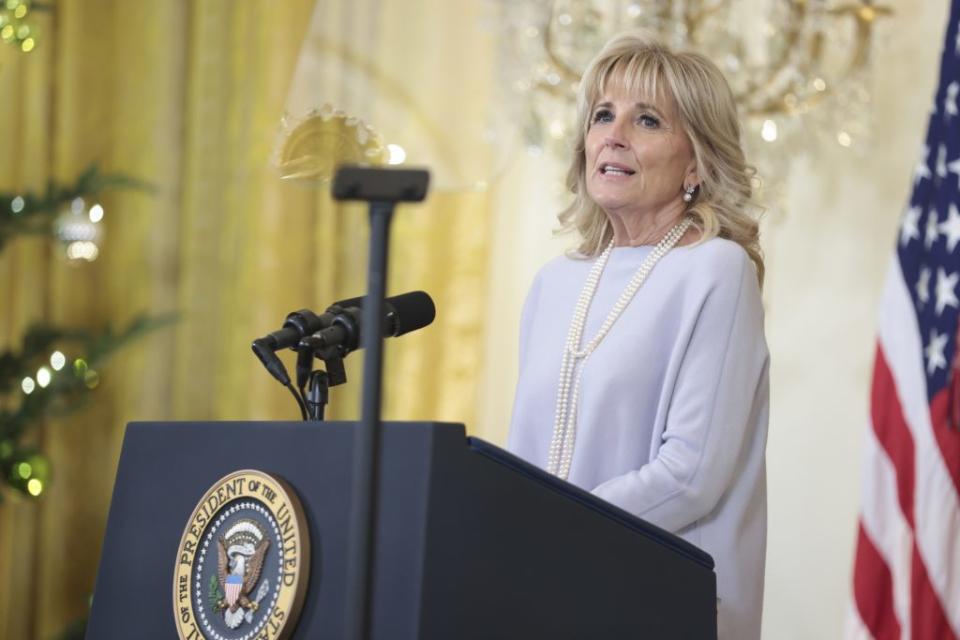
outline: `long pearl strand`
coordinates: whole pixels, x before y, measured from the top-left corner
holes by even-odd
[[[612,240],[591,268],[577,303],[568,333],[560,370],[553,435],[548,454],[547,471],[564,480],[568,478],[575,444],[577,411],[581,378],[585,362],[608,333],[646,279],[658,261],[673,248],[693,222],[685,217],[667,233],[644,260],[605,319],[596,336],[581,348],[582,341],[587,315],[601,277],[614,245]]]

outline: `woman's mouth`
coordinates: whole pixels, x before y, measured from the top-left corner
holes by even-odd
[[[602,163],[599,168],[601,175],[614,177],[634,175],[635,171],[624,165],[613,163]]]

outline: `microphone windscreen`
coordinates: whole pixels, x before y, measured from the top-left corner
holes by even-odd
[[[398,336],[425,327],[432,323],[436,315],[436,309],[432,298],[425,291],[415,291],[387,298],[385,302],[392,307],[396,317],[396,324],[392,336]]]

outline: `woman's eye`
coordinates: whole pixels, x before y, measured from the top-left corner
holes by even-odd
[[[638,120],[641,125],[646,128],[659,128],[660,122],[656,117],[644,114],[640,116]]]
[[[606,109],[601,109],[597,111],[596,110],[591,123],[610,122],[613,120],[613,116],[612,112]]]

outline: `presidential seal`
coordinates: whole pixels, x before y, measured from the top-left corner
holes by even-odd
[[[306,593],[310,563],[308,531],[301,506],[294,491],[281,479],[257,470],[241,470],[230,474],[216,482],[199,501],[187,524],[178,549],[173,588],[173,599],[177,630],[181,640],[272,640],[287,638],[293,631]]]

